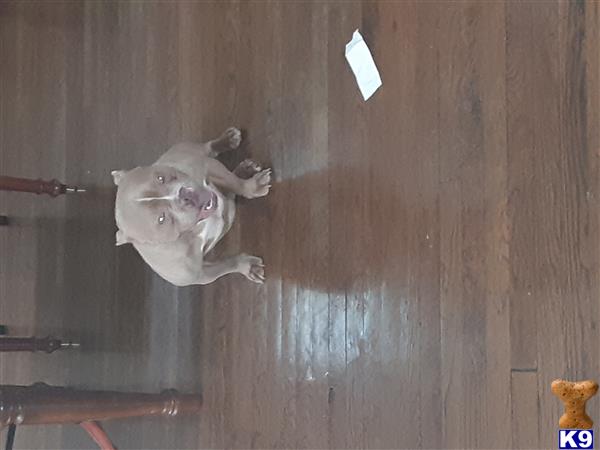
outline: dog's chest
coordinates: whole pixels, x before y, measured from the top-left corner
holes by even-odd
[[[229,230],[232,226],[235,215],[235,202],[230,198],[223,195],[216,189],[214,189],[218,197],[218,207],[214,214],[204,220],[202,229],[199,231],[198,236],[204,243],[203,248],[203,254],[209,252]]]

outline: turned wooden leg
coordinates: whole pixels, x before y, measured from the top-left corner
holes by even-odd
[[[85,190],[75,187],[63,184],[56,180],[52,180],[48,181],[19,178],[4,176],[0,176],[0,190],[26,192],[38,194],[47,194],[53,197],[63,194],[68,193],[85,192]]]
[[[46,424],[65,424],[118,419],[145,416],[174,416],[180,414],[191,414],[200,412],[202,404],[202,395],[183,395],[173,391],[166,391],[160,394],[132,393],[124,393],[108,391],[90,391],[50,386],[43,383],[39,383],[31,386],[0,385],[0,428],[12,424],[23,425]]]
[[[33,337],[8,337],[0,336],[0,352],[42,352],[51,353],[57,350],[76,347],[80,345],[71,342],[67,342],[50,337],[41,338]]]

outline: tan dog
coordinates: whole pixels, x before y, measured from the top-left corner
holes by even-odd
[[[181,143],[172,147],[151,166],[139,167],[129,171],[112,171],[113,179],[118,188],[115,205],[115,217],[118,230],[116,235],[117,245],[131,243],[154,271],[166,280],[177,286],[207,284],[226,274],[239,273],[260,284],[264,281],[264,266],[261,258],[243,254],[217,261],[207,262],[204,257],[230,229],[235,215],[235,195],[251,198],[266,196],[271,186],[271,169],[263,170],[254,162],[246,160],[232,173],[213,157],[221,152],[238,147],[241,141],[241,131],[235,128],[229,128],[217,139],[203,144]]]

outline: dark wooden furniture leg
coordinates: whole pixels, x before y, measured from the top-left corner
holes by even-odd
[[[8,429],[6,441],[5,450],[13,450],[16,432],[16,425],[12,424],[10,424]]]
[[[0,352],[42,352],[51,353],[57,350],[70,348],[79,346],[79,344],[63,341],[62,340],[50,337],[41,338],[33,337],[10,337],[0,336]]]
[[[7,226],[9,224],[9,220],[7,216],[0,215],[0,226]]]
[[[41,382],[30,386],[0,385],[0,428],[10,425],[61,424],[108,420],[145,416],[170,416],[199,413],[202,405],[202,395],[185,395],[172,391],[166,391],[160,394],[132,393],[124,393],[108,391],[90,391],[50,386]]]
[[[85,190],[75,187],[63,184],[56,180],[52,180],[48,181],[19,178],[4,176],[0,176],[0,190],[11,191],[26,192],[38,194],[47,194],[53,197],[63,194],[68,193],[85,192]]]

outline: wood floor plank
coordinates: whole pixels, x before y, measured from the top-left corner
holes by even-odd
[[[448,448],[483,447],[485,435],[478,431],[485,427],[487,405],[484,391],[473,387],[486,385],[486,317],[487,287],[485,270],[487,230],[486,226],[485,167],[487,153],[486,140],[487,136],[484,124],[482,98],[485,80],[482,75],[482,62],[478,57],[478,39],[487,32],[480,23],[484,20],[485,6],[472,3],[449,3],[440,10],[440,27],[438,32],[440,95],[439,115],[440,119],[440,227],[441,253],[441,322],[442,385],[444,428],[444,442]],[[491,103],[502,99],[486,98]]]
[[[540,406],[538,390],[538,377],[536,372],[524,372],[514,371],[511,378],[512,418],[511,425],[512,443],[511,448],[520,449],[526,449],[539,448],[540,440]],[[551,434],[552,439],[556,439],[557,432]]]
[[[479,62],[481,90],[481,111],[485,159],[483,166],[485,177],[484,195],[485,209],[485,240],[484,249],[486,318],[485,345],[485,419],[484,426],[487,430],[483,440],[483,447],[511,448],[511,398],[510,306],[511,284],[509,257],[510,227],[508,216],[508,176],[506,85],[506,27],[505,4],[498,2],[483,8],[478,30],[479,36],[477,51]]]

